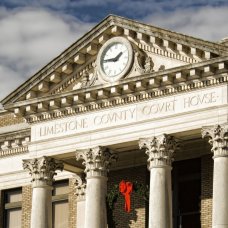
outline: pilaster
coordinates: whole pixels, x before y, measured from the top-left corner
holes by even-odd
[[[84,228],[85,226],[85,210],[86,202],[85,204],[86,196],[86,186],[85,177],[83,174],[79,175],[75,174],[77,175],[74,175],[72,180],[74,187],[76,199],[76,228]]]

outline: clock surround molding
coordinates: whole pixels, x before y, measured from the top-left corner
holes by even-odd
[[[134,51],[132,45],[129,40],[123,37],[117,36],[119,37],[114,37],[105,42],[99,51],[97,58],[97,67],[98,71],[97,72],[99,77],[102,81],[109,82],[115,82],[126,76],[129,72],[130,71],[133,64],[134,58]],[[104,53],[107,49],[109,47],[113,44],[115,44],[116,43],[120,43],[126,46],[126,47],[128,51],[128,60],[125,67],[124,68],[119,74],[112,76],[107,75],[104,71],[102,67],[102,58],[104,55]]]

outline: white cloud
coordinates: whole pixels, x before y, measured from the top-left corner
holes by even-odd
[[[23,79],[20,74],[19,77],[17,77],[18,75],[17,72],[14,71],[6,66],[0,65],[0,71],[1,93],[6,94],[13,91],[9,91],[9,87],[14,88],[19,84],[17,83],[22,83],[23,81]],[[16,80],[15,80],[16,78],[18,79]]]
[[[65,14],[57,13],[42,9],[26,8],[22,8],[15,10],[8,10],[2,7],[0,10],[0,29],[1,33],[0,38],[0,101],[17,86],[28,78],[60,53],[66,48],[74,42],[82,35],[92,27],[92,24],[83,22],[71,16]]]
[[[217,41],[221,40],[223,38],[228,36],[228,22],[227,24],[228,7],[222,6],[224,7],[213,7],[210,6],[197,9],[194,8],[178,10],[172,12],[166,13],[165,12],[157,14],[153,14],[144,18],[144,21],[151,24],[165,28],[170,29],[174,31],[204,39],[206,40]]]

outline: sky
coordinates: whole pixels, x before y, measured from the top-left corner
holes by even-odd
[[[39,70],[94,26],[110,14],[113,14],[143,22],[174,31],[211,41],[218,41],[228,36],[228,0],[122,0],[0,0],[0,101]]]

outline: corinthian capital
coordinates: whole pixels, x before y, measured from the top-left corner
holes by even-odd
[[[52,186],[53,180],[54,175],[56,175],[56,171],[59,170],[63,171],[63,163],[52,158],[44,156],[45,157],[31,159],[25,160],[23,160],[23,167],[24,169],[29,171],[29,172],[32,177],[32,181],[33,187],[46,186]]]
[[[167,166],[171,166],[173,159],[173,155],[175,151],[175,150],[179,148],[179,144],[177,142],[174,138],[175,137],[165,134],[159,136],[142,139],[139,140],[139,145],[140,149],[145,149],[145,152],[148,156],[148,168],[150,169],[154,167]]]
[[[84,175],[77,175],[77,174],[73,176],[73,182],[75,190],[75,194],[77,198],[77,201],[84,200],[85,200],[86,188],[86,183]]]
[[[100,146],[92,148],[83,150],[78,150],[76,153],[76,160],[83,160],[83,165],[85,165],[85,173],[87,173],[87,177],[94,176],[106,176],[107,174],[108,168],[113,161],[116,161],[117,157],[117,155],[110,152],[109,149],[104,147],[103,147]]]
[[[227,156],[228,156],[228,124],[223,124],[225,125],[217,125],[213,126],[203,127],[201,131],[203,139],[204,138],[209,138],[209,143],[210,143],[212,147],[211,151],[214,153],[214,157]]]

